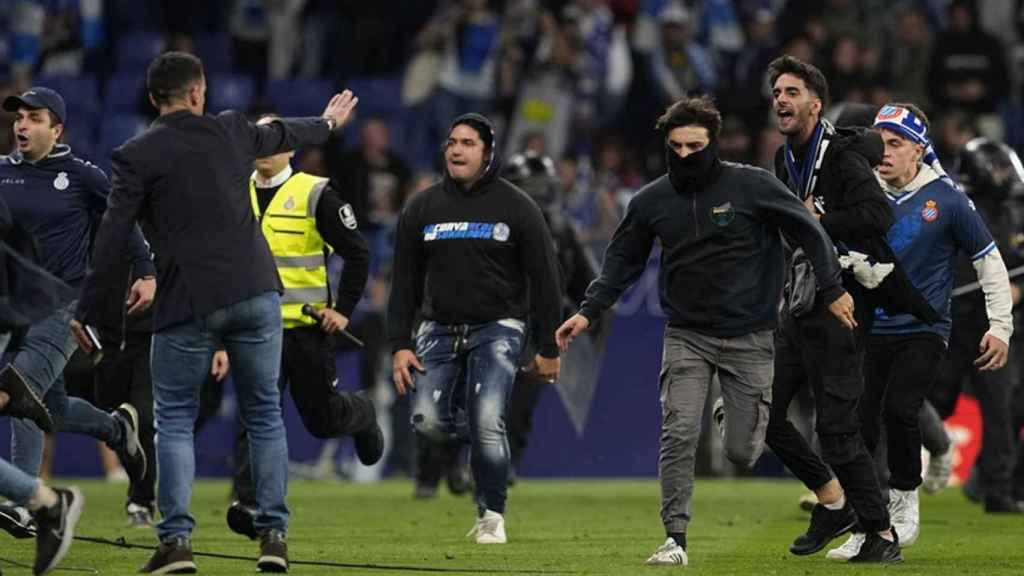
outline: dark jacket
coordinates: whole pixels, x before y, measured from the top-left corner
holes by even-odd
[[[36,263],[37,248],[33,239],[23,228],[14,222],[5,203],[0,198],[0,334],[24,328],[48,316],[60,305],[74,300],[75,290],[45,270]]]
[[[99,308],[105,287],[118,282],[117,258],[136,217],[145,223],[156,258],[158,287],[154,307],[154,331],[177,323],[188,321],[265,292],[282,290],[274,261],[254,215],[247,186],[254,159],[300,147],[321,145],[328,138],[329,128],[322,118],[280,120],[261,126],[255,126],[239,113],[230,111],[214,116],[200,116],[183,111],[159,117],[147,131],[116,148],[112,156],[113,191],[95,242],[94,257],[95,266],[85,282],[76,317],[89,323],[92,311]]]
[[[446,324],[478,324],[512,317],[527,320],[536,327],[540,354],[549,358],[559,357],[554,335],[561,318],[561,294],[559,268],[551,237],[539,207],[526,193],[499,176],[500,158],[496,145],[485,173],[469,190],[461,189],[446,173],[442,181],[415,195],[406,205],[400,217],[397,231],[392,286],[387,315],[388,332],[392,350],[413,349],[412,334],[415,314],[421,309],[424,318]],[[483,116],[474,115],[477,121],[491,125]]]
[[[700,189],[677,189],[668,174],[648,184],[634,195],[606,251],[600,275],[588,288],[580,313],[593,322],[619,298],[643,273],[656,238],[662,246],[659,289],[662,308],[669,318],[669,324],[717,337],[733,337],[776,327],[785,267],[781,230],[799,241],[813,261],[815,276],[831,302],[842,294],[838,262],[828,237],[800,201],[766,170],[722,161],[718,175]]]
[[[896,267],[875,290],[863,290],[849,273],[842,276],[850,294],[865,294],[871,309],[882,307],[891,315],[910,313],[931,325],[940,317],[912,283],[885,238],[889,229],[895,222],[873,170],[881,161],[884,151],[884,145],[879,134],[867,129],[839,127],[830,142],[820,168],[813,194],[824,210],[820,223],[836,246],[864,253],[875,263],[893,263]],[[779,147],[775,157],[775,173],[795,194],[799,195],[798,186],[790,180],[785,161],[785,147]]]
[[[106,209],[111,185],[105,174],[96,166],[75,156],[67,145],[57,145],[49,155],[35,162],[26,162],[18,152],[0,158],[0,194],[20,228],[32,236],[38,247],[38,261],[43,268],[73,287],[80,287],[91,261],[90,249],[101,218]],[[140,233],[135,229],[120,247],[123,271],[127,273],[129,262],[134,263],[138,276],[153,275],[155,271],[148,247]]]

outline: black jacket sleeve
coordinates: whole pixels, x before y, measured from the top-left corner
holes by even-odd
[[[344,261],[344,266],[339,280],[334,309],[345,316],[350,317],[365,288],[369,271],[369,251],[367,243],[359,231],[355,217],[350,206],[342,200],[340,195],[332,183],[327,183],[320,196],[315,212],[316,228],[325,241]]]
[[[603,264],[598,278],[592,282],[586,291],[584,302],[578,312],[593,323],[618,300],[622,293],[643,274],[654,240],[654,236],[647,222],[647,218],[641,205],[643,192],[633,196],[629,203],[625,214],[618,226],[605,252]]]
[[[388,335],[393,353],[403,349],[415,350],[412,333],[415,316],[421,305],[424,291],[425,273],[423,260],[424,256],[419,223],[418,204],[417,199],[422,198],[424,191],[407,204],[400,216],[397,226],[390,297],[388,302],[387,317]]]
[[[120,285],[120,272],[124,258],[123,247],[131,234],[139,231],[135,223],[146,197],[144,185],[131,159],[123,148],[117,148],[112,154],[112,189],[94,241],[92,270],[87,274],[82,290],[75,317],[86,323],[92,323],[90,314],[96,314],[101,308],[101,298],[109,285]]]
[[[524,199],[522,213],[519,220],[522,229],[520,249],[520,255],[523,267],[529,280],[531,316],[532,323],[538,330],[536,338],[540,355],[546,358],[558,358],[559,351],[554,335],[561,320],[562,312],[561,302],[563,294],[560,269],[551,233],[540,209],[532,200]]]
[[[103,215],[106,210],[111,189],[111,185],[105,174],[98,168],[88,164],[83,171],[83,175],[89,194],[88,200],[90,225],[94,235],[98,229]],[[149,276],[155,276],[156,272],[149,246],[136,223],[130,235],[128,245],[127,263],[131,266],[131,277],[132,281]]]
[[[865,157],[854,151],[843,151],[835,160],[834,170],[838,170],[836,185],[841,187],[841,205],[829,201],[826,205],[826,213],[821,216],[821,224],[834,242],[856,241],[874,237],[884,237],[895,221],[872,169]],[[829,191],[825,191],[826,197],[830,197]]]
[[[799,246],[803,248],[813,267],[819,291],[825,302],[831,303],[844,293],[841,283],[840,268],[833,243],[822,227],[799,200],[788,189],[775,179],[765,177],[761,179],[763,183],[753,196],[756,200],[757,209],[763,214],[765,220],[775,225]]]
[[[319,146],[325,143],[330,135],[330,131],[326,121],[322,118],[280,118],[266,124],[258,125],[252,123],[240,113],[235,111],[226,111],[216,116],[232,135],[233,141],[240,144],[248,157],[258,158],[309,146]]]

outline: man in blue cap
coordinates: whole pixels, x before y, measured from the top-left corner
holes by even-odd
[[[10,156],[0,156],[0,199],[9,209],[12,218],[37,245],[39,266],[74,289],[74,296],[43,319],[28,326],[11,347],[12,360],[0,370],[0,414],[12,416],[13,444],[11,463],[30,477],[38,476],[42,456],[44,431],[64,431],[84,433],[106,442],[117,453],[131,478],[142,478],[146,467],[145,455],[139,448],[137,411],[127,403],[109,414],[78,398],[67,396],[61,372],[77,346],[69,326],[79,288],[89,265],[92,240],[106,207],[110,184],[103,172],[93,165],[74,156],[67,145],[59,143],[67,119],[65,101],[55,90],[36,86],[20,95],[6,98],[2,109],[15,113],[14,130],[17,148]],[[124,260],[126,278],[130,263],[135,277],[127,301],[128,314],[147,308],[155,292],[155,270],[145,241],[136,228]],[[19,537],[33,536],[35,527],[26,509],[13,505],[0,507],[0,527]],[[124,302],[124,293],[111,296],[118,302]]]

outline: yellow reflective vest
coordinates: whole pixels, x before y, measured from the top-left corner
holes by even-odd
[[[250,178],[250,195],[253,209],[275,260],[285,291],[282,297],[282,316],[284,328],[312,325],[316,322],[301,312],[303,304],[310,304],[319,309],[327,307],[329,295],[326,263],[330,250],[316,228],[315,213],[319,198],[329,180],[300,172],[295,172],[278,190],[267,207],[265,215],[260,213],[254,179]]]

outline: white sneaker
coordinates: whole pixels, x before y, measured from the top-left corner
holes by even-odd
[[[952,442],[949,448],[944,454],[931,454],[929,460],[928,465],[925,471],[922,487],[924,491],[930,494],[936,494],[940,492],[948,485],[953,467],[955,452]]]
[[[918,538],[920,530],[920,518],[918,493],[916,489],[911,491],[903,491],[890,488],[889,512],[893,528],[897,534],[898,540],[901,548],[907,548],[914,544]]]
[[[721,436],[724,440],[726,433],[726,425],[725,420],[726,416],[724,406],[724,399],[720,396],[714,401],[712,408],[712,416],[715,423]]]
[[[502,515],[487,509],[483,516],[478,518],[472,529],[466,535],[467,538],[474,537],[477,544],[503,544],[507,543],[507,538],[505,530],[504,519]]]
[[[677,544],[673,538],[668,537],[663,545],[658,547],[650,557],[645,562],[646,565],[675,565],[686,566],[688,563],[688,557],[686,552],[682,547]]]
[[[865,541],[866,537],[864,533],[852,533],[845,543],[838,547],[830,550],[826,554],[826,559],[846,562],[859,553],[861,548]]]

